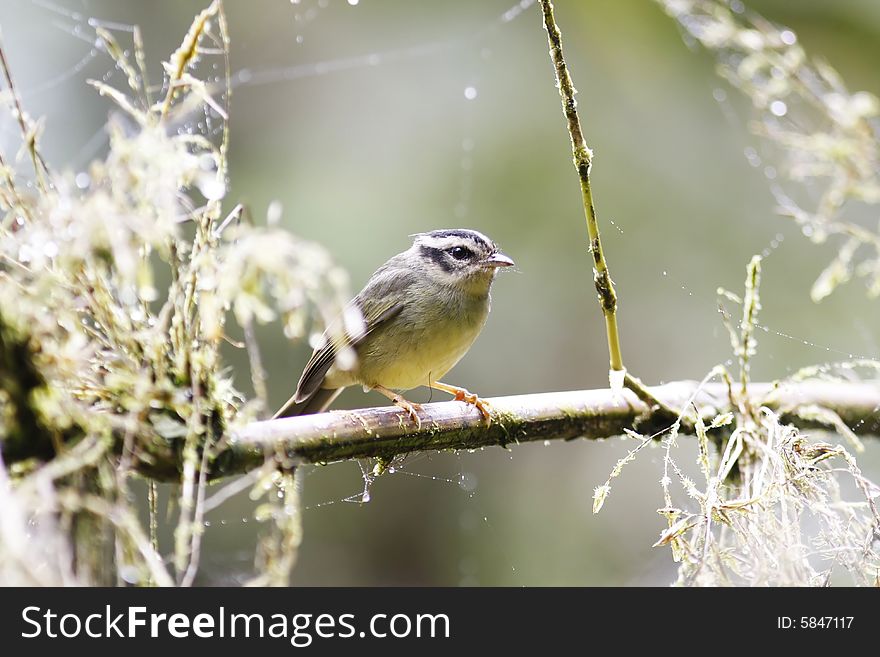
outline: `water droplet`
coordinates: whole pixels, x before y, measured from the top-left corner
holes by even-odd
[[[90,176],[85,172],[81,172],[75,175],[75,183],[78,188],[82,190],[88,188],[90,184]]]
[[[204,171],[215,171],[215,159],[213,155],[209,153],[203,153],[199,158],[199,167]]]
[[[780,117],[785,116],[788,110],[786,103],[780,100],[776,100],[771,103],[770,108],[771,113],[775,116]]]
[[[797,40],[796,34],[790,30],[784,30],[780,33],[780,37],[783,43],[787,45],[794,45]]]
[[[222,199],[226,192],[226,187],[223,181],[212,175],[199,177],[197,184],[200,192],[209,200],[217,200]]]
[[[357,6],[359,2],[359,0],[347,0],[349,5],[352,6]]]
[[[469,86],[464,89],[464,97],[468,100],[473,100],[477,97],[478,93],[476,88],[472,86]]]

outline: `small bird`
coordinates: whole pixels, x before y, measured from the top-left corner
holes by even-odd
[[[325,331],[322,345],[315,350],[304,369],[294,396],[275,414],[275,418],[323,412],[346,386],[361,384],[365,391],[376,390],[406,411],[420,428],[419,405],[410,402],[397,392],[425,386],[452,394],[456,400],[472,404],[490,421],[488,405],[476,395],[463,388],[446,384],[439,381],[466,353],[483,328],[490,310],[490,289],[499,268],[513,266],[514,262],[500,251],[493,241],[480,232],[466,229],[443,229],[415,235],[410,249],[392,257],[373,274],[364,288],[351,303],[363,316],[363,330],[356,336],[350,331]],[[353,367],[345,369],[336,357],[346,346],[353,348],[357,358]]]

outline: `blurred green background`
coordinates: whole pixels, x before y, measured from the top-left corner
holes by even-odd
[[[407,247],[409,233],[441,227],[473,227],[492,236],[519,266],[496,282],[491,318],[477,344],[447,379],[486,396],[607,386],[607,357],[603,323],[595,298],[578,185],[537,6],[505,21],[513,0],[406,2],[402,0],[227,0],[233,67],[239,82],[232,99],[229,206],[244,199],[261,223],[271,202],[281,202],[285,227],[322,244],[350,271],[354,293],[387,257]],[[676,24],[650,0],[559,1],[555,4],[587,139],[595,151],[594,190],[609,263],[617,285],[624,356],[630,370],[647,382],[698,378],[733,355],[716,311],[716,287],[740,291],[748,258],[782,239],[765,261],[761,320],[772,332],[761,335],[754,379],[780,378],[804,365],[860,355],[877,358],[880,305],[867,299],[861,283],[848,284],[818,306],[809,301],[809,287],[834,254],[835,244],[810,245],[789,221],[777,216],[763,168],[750,166],[743,152],[753,147],[768,166],[781,165],[746,129],[752,110],[715,75],[712,55],[686,48]],[[305,489],[305,537],[293,583],[308,585],[664,585],[674,578],[669,551],[650,548],[662,528],[661,451],[647,450],[617,479],[602,514],[591,514],[591,493],[630,446],[619,440],[583,441],[413,457],[373,484],[369,504],[356,504],[364,483],[356,462],[309,469]],[[110,106],[83,83],[90,76],[122,83],[105,54],[93,54],[93,19],[142,27],[153,80],[205,1],[3,0],[0,24],[8,57],[30,114],[45,118],[44,152],[55,167],[80,170],[106,147],[102,129]],[[827,58],[852,88],[880,93],[880,3],[869,0],[753,0],[748,6],[795,30],[808,52]],[[246,494],[212,512],[203,551],[203,584],[239,583],[250,573],[256,526]],[[276,322],[259,330],[274,405],[289,397],[308,354],[305,345],[290,345]],[[245,355],[229,348],[239,388],[251,392]],[[341,397],[339,406],[385,404],[383,398],[352,390]],[[17,148],[17,126],[4,119],[0,139],[4,152]],[[863,466],[869,477],[880,478],[879,446],[871,444]],[[418,389],[409,398],[425,402],[429,393]]]

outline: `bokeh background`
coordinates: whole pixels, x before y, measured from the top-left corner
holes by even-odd
[[[401,0],[227,0],[236,86],[232,101],[229,206],[245,200],[259,222],[271,203],[281,203],[283,224],[296,234],[322,243],[350,273],[354,292],[387,257],[407,247],[410,233],[442,227],[472,227],[491,235],[519,265],[496,282],[491,320],[472,350],[447,379],[486,396],[607,386],[607,357],[603,323],[595,299],[579,190],[537,6],[521,8],[511,0],[408,2]],[[770,251],[764,267],[760,343],[753,378],[777,379],[805,365],[857,355],[878,358],[879,303],[868,300],[859,282],[847,285],[817,306],[809,300],[809,287],[834,254],[835,244],[813,245],[786,219],[777,217],[765,172],[776,156],[747,132],[752,109],[715,75],[713,55],[687,47],[677,27],[651,0],[557,1],[557,11],[587,139],[595,151],[594,191],[608,257],[619,295],[623,351],[629,369],[648,382],[698,378],[733,355],[716,310],[716,287],[740,290],[750,255]],[[661,451],[647,450],[617,479],[602,514],[591,514],[591,494],[630,445],[618,440],[525,445],[479,452],[414,456],[371,484],[369,503],[358,503],[365,484],[357,462],[310,469],[305,481],[305,537],[293,582],[305,585],[666,585],[675,575],[668,550],[650,547],[662,529]],[[94,49],[94,18],[130,44],[125,25],[141,25],[153,79],[161,79],[160,61],[173,52],[203,1],[5,0],[0,5],[0,25],[7,54],[29,113],[44,118],[43,151],[53,166],[79,171],[107,148],[103,130],[111,106],[84,84],[90,77],[122,82],[108,57]],[[851,88],[880,93],[880,3],[869,0],[753,0],[747,5],[794,30],[807,50],[835,66]],[[201,584],[236,584],[250,574],[256,531],[252,504],[245,493],[210,514]],[[309,349],[287,342],[277,322],[259,330],[273,404],[281,404],[292,392]],[[245,355],[231,348],[228,355],[239,388],[251,393]],[[353,390],[341,397],[339,406],[380,405],[385,399]],[[880,478],[880,446],[871,444],[863,466],[869,477]],[[5,118],[0,129],[3,152],[16,147],[18,128]],[[410,398],[426,402],[429,393],[420,389]]]

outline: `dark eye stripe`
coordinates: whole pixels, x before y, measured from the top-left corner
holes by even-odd
[[[447,255],[440,249],[423,245],[420,248],[420,253],[425,257],[431,260],[441,268],[444,272],[449,273],[452,271],[453,267],[448,260]]]

